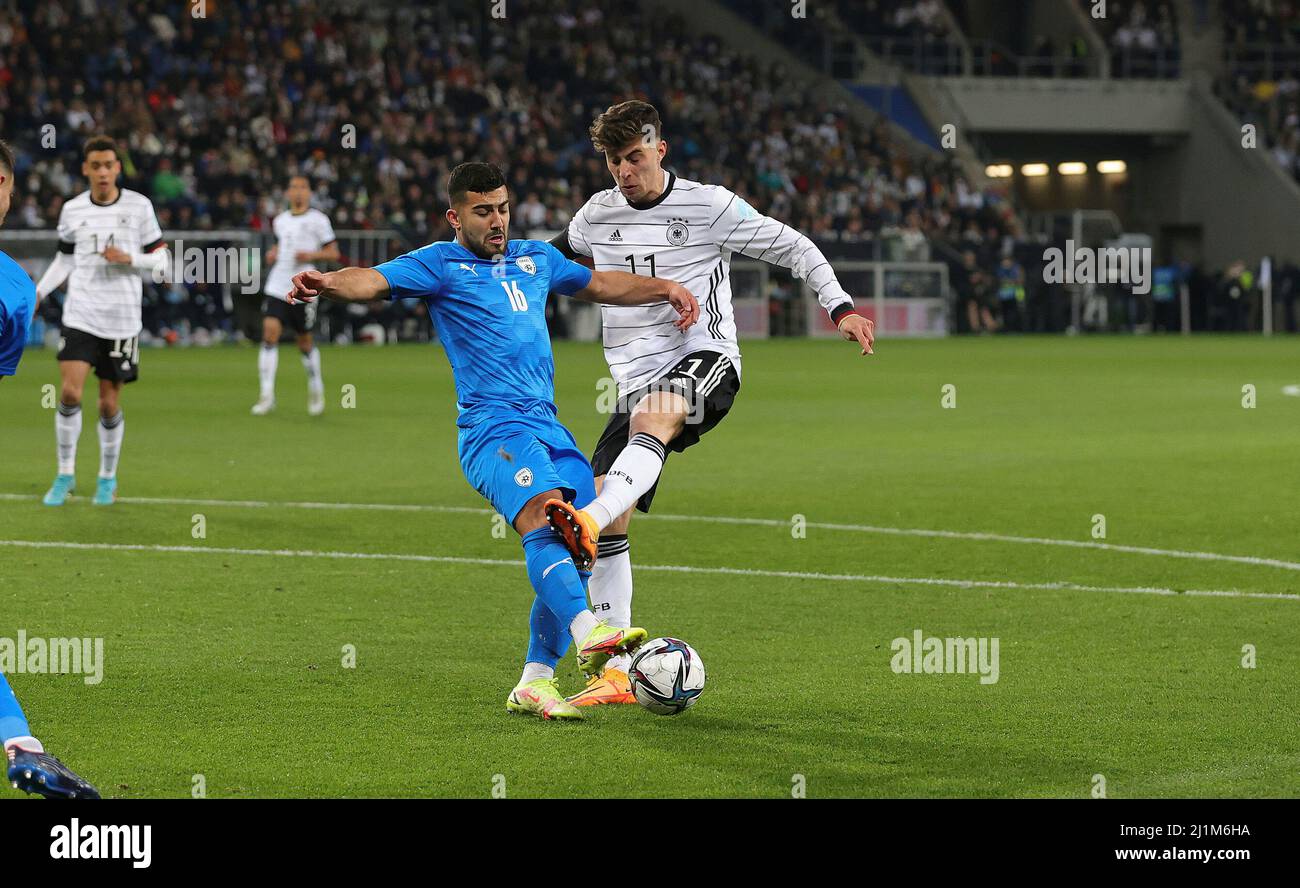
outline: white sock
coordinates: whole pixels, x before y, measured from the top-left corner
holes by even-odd
[[[11,737],[3,743],[4,749],[16,748],[35,753],[42,753],[45,751],[43,746],[40,741],[31,736]]]
[[[264,343],[259,351],[258,364],[260,387],[260,399],[269,399],[274,397],[275,379],[278,366],[278,347],[273,345],[269,346]]]
[[[639,498],[652,488],[660,476],[667,452],[664,444],[648,433],[636,433],[605,474],[600,495],[583,509],[595,519],[602,530],[634,506]]]
[[[124,432],[124,417],[120,409],[115,416],[106,419],[102,417],[97,425],[97,429],[100,445],[100,478],[115,478]]]
[[[589,582],[588,593],[593,611],[598,614],[612,626],[626,628],[631,626],[632,576],[629,545],[626,535],[612,535],[598,540],[598,556]]]
[[[585,609],[574,617],[570,625],[570,632],[573,639],[580,644],[593,629],[598,625],[599,621],[593,612]]]
[[[74,475],[75,469],[77,444],[82,425],[81,405],[68,406],[60,403],[55,415],[58,468],[58,473],[62,475]]]
[[[320,357],[319,349],[313,346],[312,350],[306,354],[302,354],[302,362],[307,375],[309,392],[314,395],[323,395],[323,382],[321,378]]]
[[[599,614],[611,625],[622,628],[631,627],[631,604],[633,589],[629,544],[626,535],[612,535],[598,540],[598,557],[590,578],[588,592],[593,611]],[[622,654],[611,658],[606,667],[627,671],[631,659],[630,655]]]
[[[553,668],[540,663],[529,662],[524,665],[522,676],[518,685],[521,686],[535,680],[543,678],[548,679],[555,677]]]

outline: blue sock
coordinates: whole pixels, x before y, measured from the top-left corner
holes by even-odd
[[[567,652],[571,640],[568,625],[561,625],[559,621],[539,597],[535,597],[530,615],[530,640],[525,662],[543,664],[553,669]],[[585,593],[591,575],[591,571],[579,570],[578,572]]]
[[[30,736],[30,729],[22,709],[17,700],[4,675],[0,672],[0,746],[10,738]]]
[[[543,664],[553,669],[567,652],[571,639],[568,627],[561,624],[540,597],[535,597],[529,619],[530,635],[526,662]]]
[[[566,633],[575,616],[587,609],[587,599],[585,586],[558,532],[548,526],[529,532],[522,539],[529,579],[538,597]]]

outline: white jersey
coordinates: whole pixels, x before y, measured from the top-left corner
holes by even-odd
[[[778,221],[761,214],[727,188],[679,178],[665,170],[667,181],[662,195],[645,205],[631,205],[616,187],[591,196],[555,244],[564,252],[566,235],[569,254],[592,257],[597,271],[620,270],[677,281],[695,294],[700,306],[700,320],[685,332],[672,326],[679,316],[667,302],[641,306],[602,306],[603,340],[606,359],[621,394],[631,393],[653,381],[686,355],[700,350],[724,353],[740,373],[740,350],[737,342],[729,272],[733,252],[789,268],[795,276],[808,281],[829,313],[853,304],[838,283],[828,261],[809,239]]]
[[[276,259],[265,280],[263,291],[267,295],[284,300],[292,287],[292,277],[300,272],[317,268],[314,264],[299,262],[294,257],[299,252],[316,252],[337,239],[327,215],[316,208],[309,208],[299,215],[287,210],[277,215],[272,222],[272,230],[276,237]]]
[[[163,246],[162,235],[152,203],[146,196],[132,190],[120,189],[117,200],[104,206],[93,201],[88,190],[64,203],[57,226],[61,252],[72,254],[74,266],[67,280],[67,292],[61,324],[107,339],[123,339],[137,336],[142,327],[141,308],[143,289],[142,271],[131,265],[110,263],[101,254],[110,245],[133,255],[150,253]]]

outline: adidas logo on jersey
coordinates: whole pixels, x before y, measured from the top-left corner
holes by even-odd
[[[610,242],[621,242],[622,240],[621,233],[616,229],[614,233],[610,237]]]

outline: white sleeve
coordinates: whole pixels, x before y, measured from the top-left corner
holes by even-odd
[[[57,223],[56,230],[61,245],[70,245],[75,247],[75,232],[70,222],[67,217],[67,206],[66,202],[61,209]]]
[[[162,239],[162,233],[152,204],[146,201],[141,211],[139,222],[140,236],[140,242],[144,251],[152,252],[151,248],[156,250],[158,244]]]
[[[38,305],[51,293],[62,285],[67,279],[75,267],[75,261],[72,254],[59,250],[36,286],[36,293]]]
[[[337,240],[337,238],[329,218],[327,215],[321,212],[318,219],[318,234],[320,238],[321,248]]]
[[[170,252],[162,238],[162,233],[152,205],[147,201],[142,209],[139,223],[140,233],[141,252],[132,257],[132,267],[143,272],[147,272],[155,283],[161,283],[170,264]]]
[[[716,187],[711,209],[712,222],[708,231],[716,244],[725,251],[768,262],[789,269],[796,278],[806,281],[832,319],[853,307],[852,297],[842,288],[829,262],[818,248],[808,237],[777,220],[759,213],[743,199],[726,188]]]
[[[567,231],[568,240],[570,247],[575,253],[589,257],[593,256],[590,244],[590,237],[591,227],[587,220],[586,214],[590,205],[590,199],[570,221]]]

